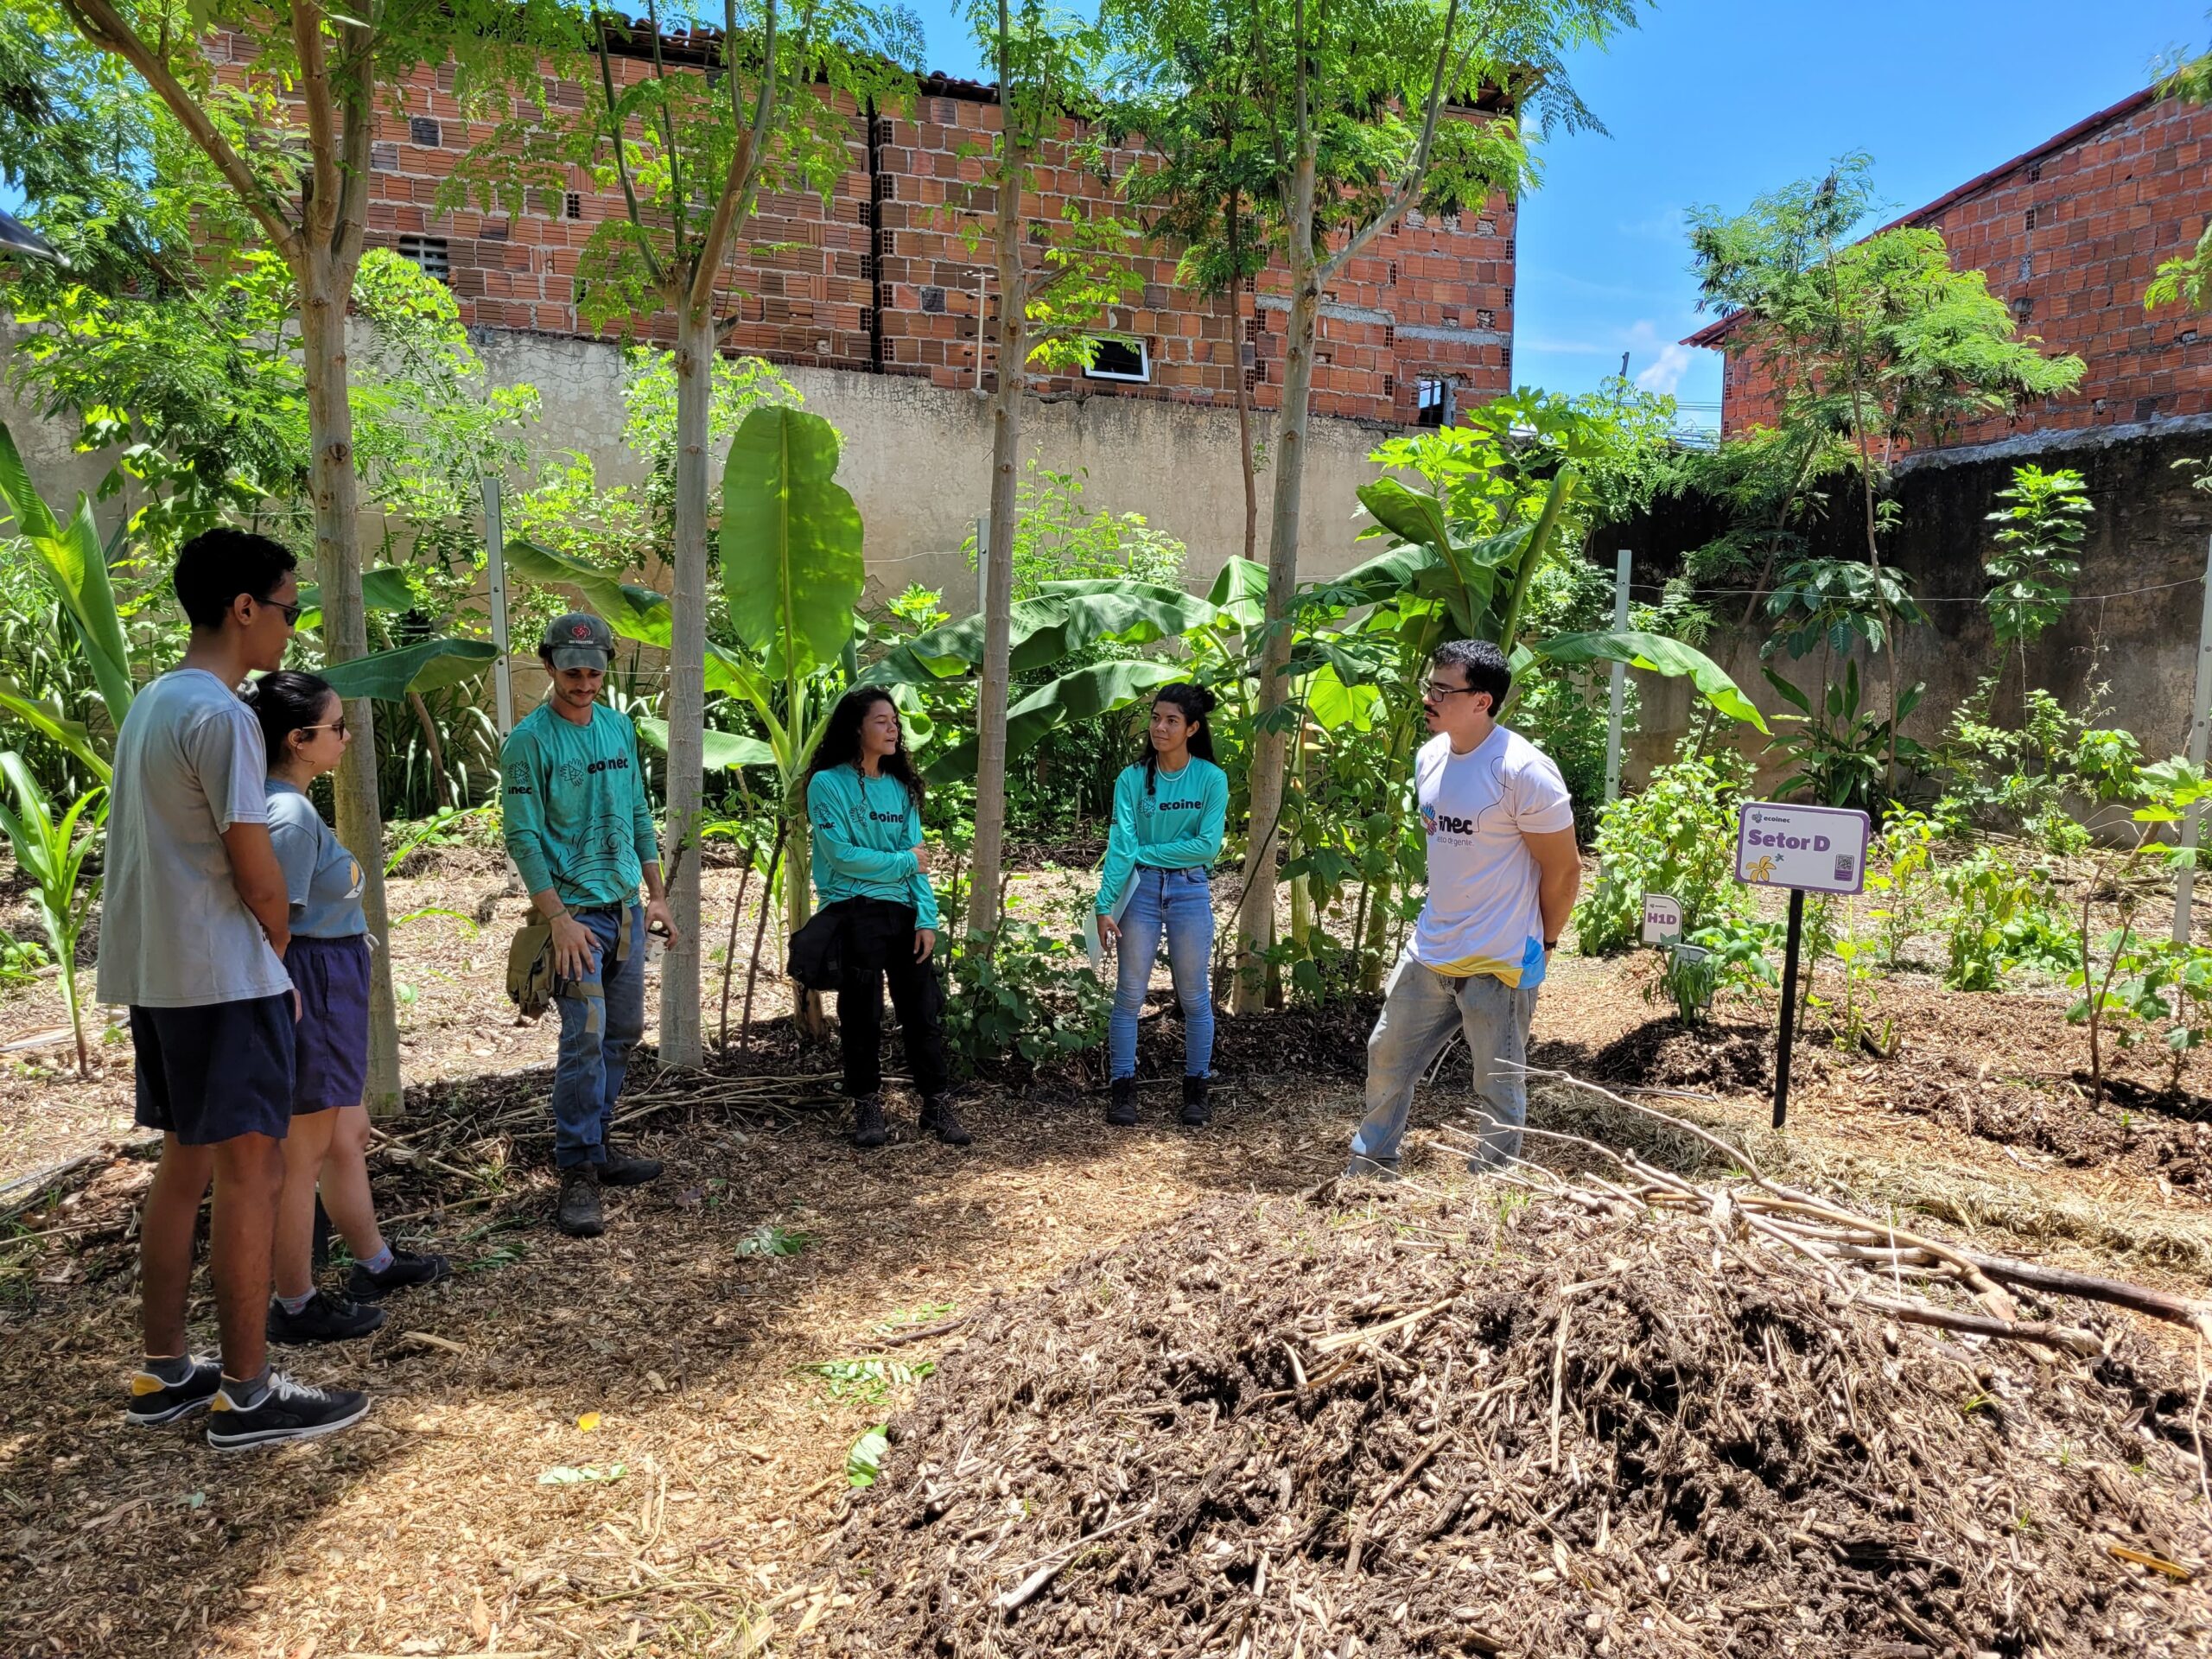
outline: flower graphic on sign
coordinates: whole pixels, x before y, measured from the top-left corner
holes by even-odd
[[[1772,874],[1774,861],[1771,855],[1764,855],[1745,868],[1745,879],[1751,882],[1760,883],[1768,881]]]

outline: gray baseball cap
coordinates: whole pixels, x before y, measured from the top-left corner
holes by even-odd
[[[606,668],[610,664],[614,639],[607,622],[589,613],[568,613],[556,618],[548,624],[541,639],[540,652],[556,668]]]

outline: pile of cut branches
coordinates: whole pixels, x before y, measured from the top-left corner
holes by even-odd
[[[1748,1179],[1703,1186],[1612,1153],[1617,1177],[1516,1174],[1547,1194],[1478,1185],[1476,1210],[1402,1189],[1324,1190],[1304,1201],[1220,1199],[981,1319],[893,1431],[880,1478],[824,1546],[846,1605],[809,1636],[817,1651],[1063,1656],[1636,1655],[1951,1656],[2202,1653],[2212,1633],[2193,1380],[2127,1316],[2037,1274],[1777,1186],[1731,1147]],[[2202,1327],[2202,1309],[2171,1298],[2163,1315]]]

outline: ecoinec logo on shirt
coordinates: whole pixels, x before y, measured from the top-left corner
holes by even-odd
[[[1197,811],[1204,810],[1205,803],[1201,799],[1160,801],[1147,798],[1141,801],[1140,810],[1147,814],[1167,811]]]

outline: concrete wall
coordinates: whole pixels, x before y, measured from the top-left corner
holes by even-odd
[[[2212,498],[2190,487],[2196,467],[2177,469],[2175,461],[2212,451],[2212,431],[2179,429],[2126,438],[2091,433],[2040,435],[2035,464],[2082,472],[2094,506],[2073,603],[2028,653],[2027,678],[2077,712],[2089,708],[2096,687],[2106,686],[2099,721],[2134,733],[2147,759],[2168,758],[2184,751],[2193,702]],[[1916,456],[1893,483],[1901,525],[1885,543],[1885,558],[1908,574],[1931,622],[1903,630],[1896,660],[1904,685],[1925,682],[1924,699],[1903,729],[1926,742],[1939,737],[1960,702],[2000,665],[1983,596],[1988,584],[1982,565],[1992,528],[1985,520],[2023,455],[2011,444]],[[1599,535],[1599,548],[1632,550],[1640,598],[1678,568],[1682,552],[1717,536],[1726,520],[1711,502],[1665,502],[1653,515]],[[1627,773],[1637,779],[1669,759],[1700,709],[1684,683],[1639,674],[1643,721],[1628,750]],[[1705,647],[1770,715],[1788,709],[1759,671],[1764,627],[1736,628],[1747,600],[1739,596],[1711,601],[1726,627]],[[1846,499],[1814,536],[1815,556],[1864,558],[1863,524]],[[1888,654],[1859,666],[1865,698],[1885,711]],[[2005,658],[1999,715],[2009,718],[2018,703],[2022,673],[2017,652]],[[1775,659],[1795,684],[1816,691],[1821,659],[1817,652],[1798,663]],[[1770,762],[1761,767],[1763,782],[1782,775]]]
[[[845,440],[839,479],[855,496],[865,524],[872,594],[898,592],[912,581],[942,588],[956,615],[972,608],[972,576],[959,550],[988,499],[992,434],[988,400],[971,391],[943,390],[918,378],[803,366],[784,367],[810,410],[836,424]],[[1200,582],[1242,550],[1243,503],[1235,412],[1164,401],[1073,394],[1032,398],[1025,419],[1024,456],[1058,471],[1087,470],[1086,504],[1095,511],[1135,512],[1189,546],[1188,578]],[[592,455],[606,484],[636,479],[639,468],[621,443],[621,357],[613,346],[570,337],[483,329],[474,338],[495,382],[537,385],[544,404],[531,444],[544,454],[571,448]],[[1366,454],[1392,429],[1316,415],[1310,423],[1303,500],[1302,574],[1319,577],[1344,569],[1370,550],[1355,549],[1357,488],[1376,474]],[[1264,560],[1273,474],[1262,472],[1259,556]]]

